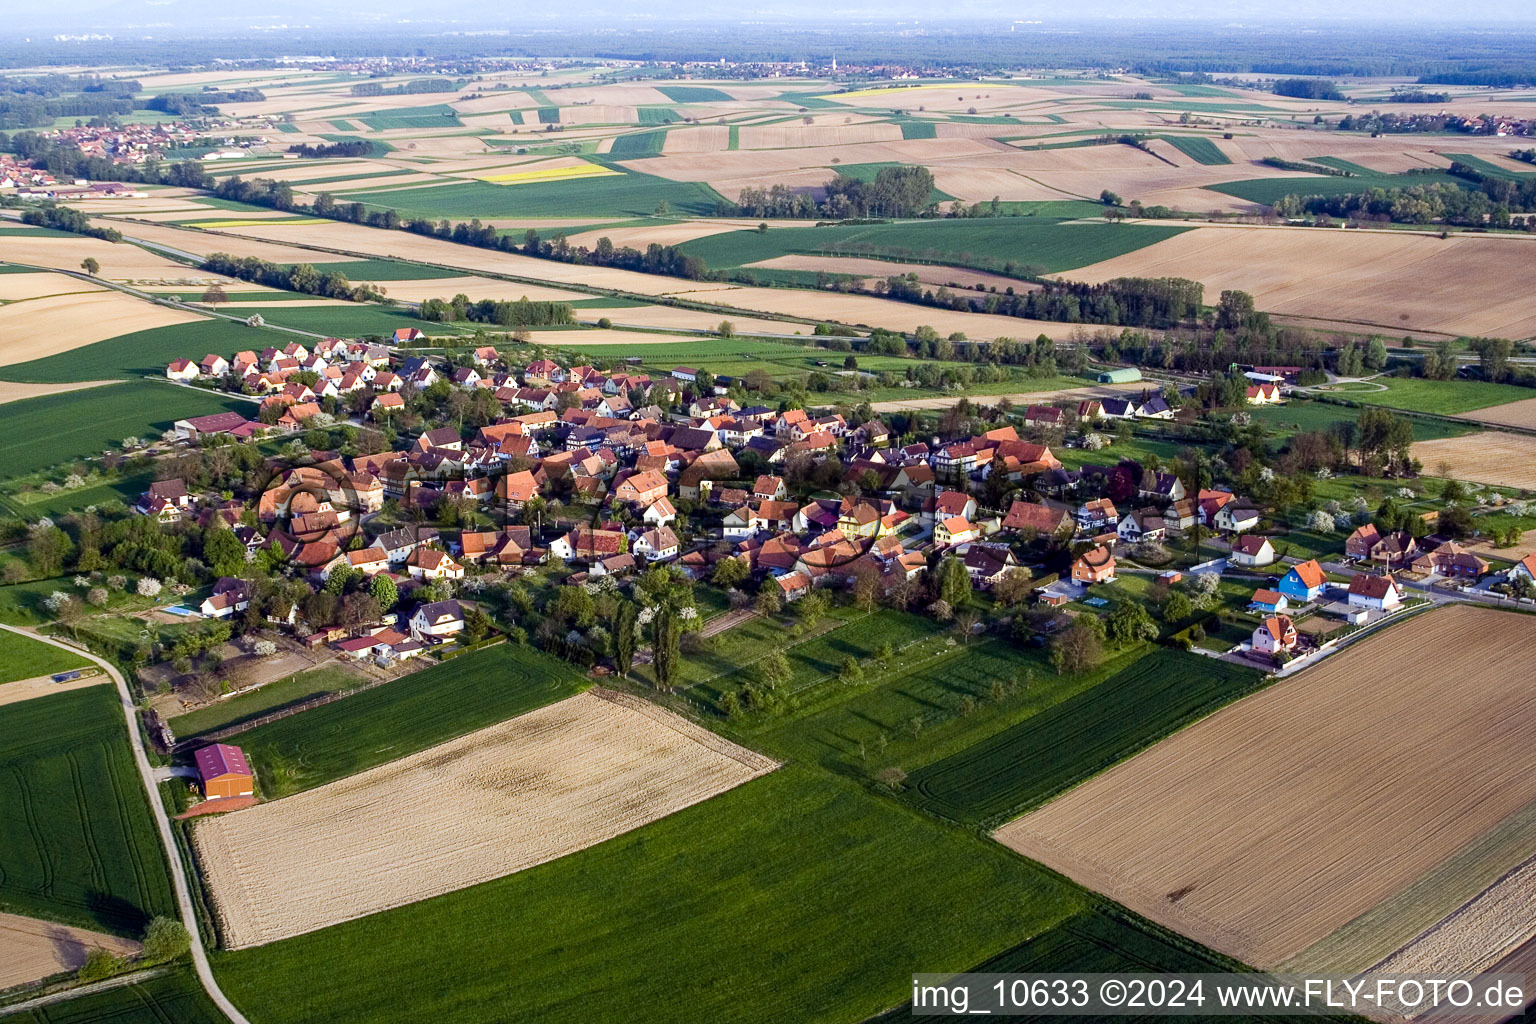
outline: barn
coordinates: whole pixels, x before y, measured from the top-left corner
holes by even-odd
[[[201,785],[206,799],[210,800],[254,795],[254,777],[243,752],[239,747],[225,744],[213,744],[196,750],[195,759]]]
[[[1102,371],[1098,374],[1097,381],[1102,384],[1113,384],[1134,383],[1140,381],[1142,377],[1139,369],[1132,367],[1114,368]]]

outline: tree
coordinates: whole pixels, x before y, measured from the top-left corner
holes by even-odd
[[[734,324],[729,320],[722,320],[717,326],[716,332],[718,336],[725,339],[729,339],[735,336]]]
[[[378,604],[381,610],[387,611],[393,608],[398,602],[398,589],[393,580],[383,573],[379,573],[372,578],[369,584],[369,593]]]
[[[180,921],[164,916],[156,916],[149,925],[142,940],[142,959],[147,963],[163,963],[184,955],[189,951],[191,942],[189,933]]]
[[[815,625],[825,614],[828,608],[828,599],[825,593],[814,590],[798,600],[795,605],[797,614],[803,624],[808,628]]]
[[[207,288],[202,294],[201,299],[202,304],[209,305],[215,305],[221,303],[225,303],[229,301],[228,296],[223,286],[218,283],[214,283]]]
[[[1170,624],[1175,624],[1189,618],[1194,612],[1192,601],[1183,592],[1175,591],[1169,595],[1162,607],[1161,614],[1164,621]]]
[[[1058,674],[1067,673],[1076,674],[1086,671],[1099,663],[1104,653],[1104,625],[1097,615],[1081,614],[1076,617],[1070,625],[1053,636],[1049,645],[1049,657]]]
[[[946,602],[952,609],[961,607],[969,601],[971,594],[971,582],[964,564],[958,557],[951,555],[942,559],[937,569],[936,590],[936,597]]]
[[[774,650],[762,657],[753,665],[752,672],[754,680],[767,690],[773,690],[787,682],[791,676],[791,667],[782,651]]]
[[[1109,615],[1108,634],[1117,646],[1124,647],[1142,641],[1156,640],[1159,631],[1143,604],[1129,601],[1121,604]]]
[[[1388,355],[1384,339],[1378,335],[1372,335],[1368,341],[1365,353],[1363,357],[1363,364],[1366,368],[1379,371],[1386,366]]]
[[[671,212],[670,202],[662,198],[657,204],[654,210],[654,216],[659,217],[665,217],[670,216]]]
[[[80,264],[83,270],[88,274],[95,277],[100,272],[100,263],[93,257],[87,257]]]
[[[1032,591],[1031,585],[1032,576],[1029,570],[1021,567],[1007,569],[993,586],[993,594],[997,601],[1005,605],[1017,605],[1025,602]]]
[[[669,604],[661,604],[656,609],[651,623],[652,667],[657,689],[670,690],[676,678],[680,661],[681,624],[676,611]]]
[[[204,541],[203,559],[216,576],[235,576],[246,564],[246,547],[229,528],[213,528]],[[223,519],[214,519],[214,523],[223,524]]]
[[[717,564],[711,578],[712,582],[717,586],[727,588],[740,585],[750,576],[750,569],[741,559],[732,557],[724,559]]]
[[[93,947],[87,951],[85,960],[77,973],[77,980],[82,983],[89,983],[103,980],[112,976],[122,969],[123,963],[120,959],[105,949],[98,947]]]
[[[772,579],[765,581],[754,602],[754,608],[758,614],[768,616],[777,615],[782,609],[783,601],[777,585]]]
[[[1251,293],[1239,290],[1225,290],[1221,292],[1216,314],[1216,327],[1225,330],[1236,330],[1248,324],[1255,315],[1255,304]]]
[[[857,659],[850,655],[845,657],[842,661],[839,672],[839,680],[846,684],[857,684],[863,680],[863,671]]]
[[[1114,207],[1122,205],[1122,197],[1109,189],[1105,189],[1101,191],[1100,202],[1104,205]]]
[[[637,639],[638,608],[633,601],[624,600],[619,603],[613,621],[614,661],[620,676],[628,676],[632,668]]]

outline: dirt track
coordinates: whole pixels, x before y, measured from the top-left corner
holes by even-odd
[[[637,699],[594,690],[307,793],[197,823],[192,838],[214,899],[225,945],[236,949],[286,938],[510,874],[627,832],[773,770],[775,763]]]

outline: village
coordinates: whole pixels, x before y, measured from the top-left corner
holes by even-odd
[[[1443,599],[1517,600],[1532,593],[1536,555],[1494,574],[1489,561],[1432,532],[1433,512],[1417,530],[1380,530],[1365,512],[1335,559],[1294,555],[1260,503],[1216,482],[1190,490],[1177,473],[1125,459],[1067,469],[1052,449],[1099,449],[1116,421],[1168,422],[1176,389],[1021,408],[1007,425],[957,437],[897,438],[882,419],[740,403],[741,383],[682,365],[655,377],[623,363],[606,371],[540,357],[520,363],[489,344],[451,354],[419,354],[420,330],[405,327],[389,340],[326,340],[170,362],[164,376],[185,386],[216,387],[250,396],[255,417],[226,413],[177,421],[174,446],[201,453],[286,435],[322,444],[337,425],[363,431],[371,440],[346,454],[294,444],[263,461],[268,485],[255,494],[203,493],[174,476],[175,457],[136,508],[171,531],[183,522],[232,533],[249,569],[219,579],[192,612],[256,634],[278,630],[305,650],[388,669],[500,638],[492,598],[497,586],[536,587],[553,603],[561,587],[603,593],[656,566],[714,588],[731,609],[778,611],[821,591],[952,618],[958,609],[945,580],[961,577],[979,605],[1000,616],[1021,643],[1064,647],[1081,612],[1107,611],[1155,634],[1149,611],[1179,629],[1172,642],[1198,653],[1280,671],[1294,670],[1388,618]],[[612,652],[556,615],[530,641],[601,673]],[[1283,403],[1299,368],[1257,367],[1247,371],[1249,406]],[[428,393],[458,412],[458,424],[429,420],[412,411]],[[1107,370],[1102,383],[1135,383],[1136,370]],[[471,407],[488,423],[461,428]],[[973,613],[961,625],[985,629]]]

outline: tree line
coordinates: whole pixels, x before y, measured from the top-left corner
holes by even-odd
[[[343,273],[335,270],[322,272],[311,264],[305,263],[286,266],[253,257],[238,258],[222,253],[212,253],[199,266],[206,271],[236,278],[268,287],[357,302],[388,301],[382,293],[367,285],[353,285]]]
[[[1341,100],[1345,98],[1333,81],[1325,79],[1305,78],[1288,78],[1278,80],[1273,84],[1272,92],[1277,95],[1295,98],[1322,100]]]
[[[377,82],[366,82],[353,85],[350,90],[350,95],[357,97],[373,97],[444,92],[455,92],[466,83],[444,78],[416,79],[392,86],[385,86]]]
[[[1273,205],[1276,216],[1294,219],[1307,215],[1346,219],[1379,220],[1418,224],[1442,223],[1478,227],[1506,228],[1513,225],[1512,214],[1536,213],[1536,179],[1518,181],[1490,176],[1459,162],[1454,162],[1448,172],[1475,184],[1475,189],[1435,182],[1399,188],[1373,188],[1361,192],[1330,196],[1284,196]]]
[[[819,203],[810,193],[779,184],[766,188],[744,188],[736,203],[721,202],[716,204],[716,215],[760,218],[845,220],[868,218],[911,218],[933,213],[938,205],[933,198],[934,183],[932,173],[926,167],[904,165],[879,169],[872,182],[845,175],[835,175],[823,186],[824,197]]]
[[[433,322],[447,322],[470,321],[504,326],[535,327],[569,325],[575,323],[574,309],[569,302],[543,301],[532,301],[524,297],[514,301],[486,299],[473,301],[461,293],[448,300],[433,298],[424,300],[417,311],[421,319]]]
[[[374,145],[370,140],[360,139],[349,139],[325,144],[297,144],[289,147],[288,151],[296,154],[303,158],[330,158],[345,157],[350,158],[365,157],[372,154]]]
[[[890,277],[876,290],[878,294],[908,302],[955,310],[1073,323],[1087,323],[1120,326],[1166,328],[1197,320],[1200,314],[1204,285],[1182,278],[1118,278],[1100,284],[1047,280],[1037,289],[1022,293],[970,293],[941,287],[936,290],[925,288],[914,275]]]
[[[91,224],[89,217],[79,210],[62,207],[49,203],[37,208],[24,211],[21,218],[26,224],[70,232],[115,243],[123,239],[118,229],[97,227]]]
[[[166,93],[147,99],[139,109],[163,112],[180,117],[200,117],[218,114],[215,104],[222,103],[255,102],[265,100],[265,96],[259,89],[238,89],[229,91],[210,90],[198,93]]]

